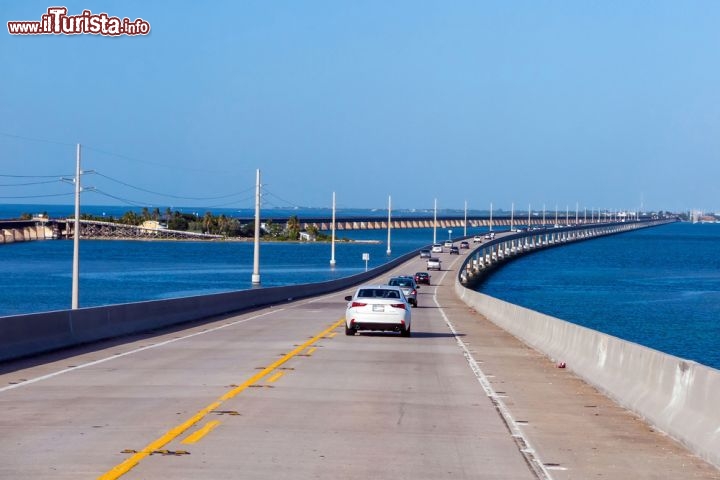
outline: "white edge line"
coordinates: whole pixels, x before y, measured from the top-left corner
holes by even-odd
[[[543,480],[552,480],[552,476],[540,460],[535,450],[517,423],[499,395],[495,392],[486,376],[470,352],[468,347],[457,334],[457,331],[452,323],[445,314],[444,310],[437,300],[437,286],[432,298],[444,320],[454,337],[469,365],[486,394],[490,398],[492,402],[510,430],[511,435],[515,440],[520,452],[525,458],[528,463],[533,467],[533,471]],[[520,439],[526,448],[521,448],[517,440]],[[447,269],[443,274],[441,281],[444,281],[448,271]]]
[[[71,367],[55,372],[23,381],[19,383],[8,385],[0,388],[0,393],[42,381],[67,373],[80,369],[92,366],[150,349],[155,348],[204,334],[213,332],[221,329],[250,321],[272,313],[282,312],[286,308],[277,308],[240,320],[229,323],[181,337],[175,338],[155,344],[138,348],[133,350],[79,365]],[[333,292],[301,301],[300,303],[313,303],[338,294],[338,292]],[[264,308],[273,308],[270,305]],[[293,302],[294,299],[287,299]]]
[[[104,363],[108,361],[166,345],[179,341],[220,330],[228,327],[247,322],[272,313],[276,313],[285,310],[284,308],[279,308],[236,321],[184,336],[175,338],[151,345],[142,347],[132,350],[90,362],[60,370],[49,374],[23,381],[23,382],[6,386],[0,388],[0,393],[17,388],[45,380],[67,373],[84,368]]]

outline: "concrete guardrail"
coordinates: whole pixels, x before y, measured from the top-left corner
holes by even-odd
[[[0,361],[18,358],[82,344],[169,326],[291,301],[341,290],[360,284],[397,266],[416,256],[418,249],[371,270],[340,279],[316,283],[251,289],[223,293],[104,306],[0,317]],[[338,312],[344,312],[344,304],[338,304]]]
[[[466,304],[531,347],[543,353],[556,362],[564,362],[570,370],[625,407],[644,418],[650,423],[684,444],[690,450],[716,466],[720,466],[720,371],[715,369],[561,320],[466,288],[456,278],[455,291]]]

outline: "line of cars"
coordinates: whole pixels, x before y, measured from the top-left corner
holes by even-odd
[[[420,258],[425,258],[427,261],[426,270],[441,270],[441,260],[437,257],[433,256],[434,253],[444,253],[444,248],[448,248],[449,254],[459,255],[461,249],[469,249],[469,244],[466,240],[459,243],[459,247],[454,245],[453,241],[447,241],[443,244],[439,243],[434,243],[430,249],[424,249],[420,251]]]
[[[364,285],[358,288],[353,295],[346,296],[347,305],[345,315],[345,334],[351,336],[360,330],[381,331],[395,331],[406,337],[411,336],[411,311],[412,307],[417,307],[417,292],[420,283],[430,285],[431,276],[426,272],[418,272],[413,276],[399,276],[390,278],[387,285]],[[420,257],[427,260],[427,270],[437,269],[441,271],[441,261],[432,253],[443,253],[443,244],[435,244],[429,249],[421,249]],[[449,248],[449,254],[459,254],[459,249],[469,249],[469,244],[465,241],[461,241],[458,248],[451,240],[444,244]]]
[[[360,330],[383,331],[396,331],[408,338],[411,334],[411,307],[417,307],[417,292],[420,287],[418,283],[430,284],[430,275],[426,272],[418,272],[413,276],[398,276],[390,278],[387,285],[364,285],[358,288],[353,295],[344,297],[347,303],[345,318],[345,335],[353,335]]]

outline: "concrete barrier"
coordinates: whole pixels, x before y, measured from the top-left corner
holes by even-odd
[[[341,279],[317,283],[253,289],[207,295],[150,301],[31,314],[0,317],[0,361],[18,358],[91,342],[217,316],[286,302],[297,299],[334,292],[360,284],[395,267],[416,256],[418,249],[374,269]],[[339,303],[337,312],[344,313],[344,303]]]
[[[467,289],[456,279],[455,289],[458,296],[468,305],[502,328],[555,361],[564,361],[569,369],[613,399],[685,445],[693,452],[715,465],[720,467],[720,371],[703,365],[667,354],[577,325]]]

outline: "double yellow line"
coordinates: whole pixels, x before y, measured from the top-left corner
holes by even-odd
[[[307,341],[260,371],[235,388],[227,392],[214,402],[208,405],[199,411],[193,416],[181,424],[176,426],[157,439],[150,443],[144,448],[110,470],[98,477],[98,480],[113,480],[122,476],[153,452],[161,449],[200,421],[211,412],[217,409],[226,401],[236,396],[250,386],[257,383],[273,371],[321,339],[330,335],[332,331],[344,323],[344,319],[340,319],[328,328]],[[217,425],[210,423],[197,432],[199,439]]]

